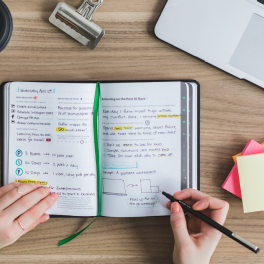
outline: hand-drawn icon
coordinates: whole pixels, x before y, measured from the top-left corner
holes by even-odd
[[[15,108],[15,105],[13,104],[11,104],[11,108]]]
[[[81,139],[80,144],[83,144],[85,142],[82,140]]]
[[[103,194],[119,196],[127,196],[125,187],[125,183],[124,180],[120,179],[111,179],[103,178],[103,185],[102,183],[103,190]]]
[[[146,120],[145,123],[147,126],[150,125],[150,121],[148,120]]]
[[[37,100],[38,96],[34,96],[33,99],[36,100]]]
[[[11,109],[11,113],[15,113],[15,109]]]
[[[23,152],[19,149],[16,150],[16,155],[17,157],[21,157],[23,154]]]
[[[14,118],[14,114],[10,117],[12,117],[13,120]]]
[[[136,184],[128,184],[127,187],[138,187],[138,185]]]
[[[17,176],[22,176],[23,172],[24,171],[20,168],[17,168],[16,171],[15,171]]]
[[[10,122],[14,124],[16,122],[14,120],[10,120],[12,121]]]
[[[19,166],[23,165],[22,164],[22,160],[21,159],[17,159],[16,161],[16,165]]]
[[[141,192],[142,193],[159,193],[159,186],[151,186],[151,180],[149,179],[142,179],[144,180],[140,180]]]
[[[51,140],[51,138],[46,138],[46,142],[50,142]]]

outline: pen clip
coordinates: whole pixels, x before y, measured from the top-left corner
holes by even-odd
[[[77,12],[84,17],[89,20],[91,20],[96,10],[103,4],[103,0],[99,0],[95,2],[94,2],[91,0],[84,0],[83,4],[75,11]]]

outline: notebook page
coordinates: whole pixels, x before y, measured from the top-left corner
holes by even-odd
[[[192,158],[190,159],[192,163],[191,163],[190,167],[192,167],[192,174],[191,185],[189,185],[189,188],[197,189],[198,187],[197,177],[198,177],[197,173],[198,161],[198,154],[197,156],[198,150],[198,111],[197,113],[198,105],[198,101],[197,99],[198,95],[198,91],[197,84],[195,83],[189,83],[192,87],[192,98],[190,104],[190,110],[192,115],[191,122],[192,129],[190,141],[191,141],[191,148],[189,148],[191,152],[190,155],[192,155]]]
[[[99,113],[99,139],[100,165],[102,181],[102,215],[114,217],[133,217],[167,215],[171,213],[164,207],[168,200],[161,194],[162,190],[172,193],[180,190],[182,181],[186,181],[188,173],[188,148],[187,141],[183,138],[188,136],[188,127],[187,123],[188,113],[187,105],[188,101],[186,84],[179,82],[148,82],[144,83],[101,83],[101,89]]]
[[[13,182],[16,180],[36,180],[43,181],[43,185],[48,186],[52,192],[58,193],[59,197],[55,205],[46,213],[58,215],[89,216],[93,216],[97,215],[97,190],[96,167],[95,163],[92,119],[95,84],[57,83],[22,83],[16,82],[11,84],[10,91],[10,116],[9,129],[10,133],[9,148],[9,182]]]

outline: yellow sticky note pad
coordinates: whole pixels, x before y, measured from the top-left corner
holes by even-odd
[[[66,128],[64,127],[56,127],[56,132],[65,132],[66,130]]]
[[[163,118],[181,118],[181,115],[157,115],[157,117],[158,119]]]
[[[238,154],[233,156],[233,159],[236,164],[237,161],[237,157],[241,155],[241,153]],[[264,146],[264,143],[261,143],[262,146]]]
[[[264,209],[264,193],[263,189],[264,183],[264,154],[254,154],[256,155],[241,156],[237,158],[237,162],[241,189],[244,212],[246,213],[248,212],[263,211]]]
[[[116,131],[126,129],[133,129],[133,126],[116,126],[118,127],[114,127],[114,131]]]
[[[28,183],[40,183],[42,185],[48,185],[48,182],[46,181],[35,180],[23,179],[16,179],[15,182]]]

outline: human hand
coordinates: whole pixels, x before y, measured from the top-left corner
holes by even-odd
[[[13,243],[20,237],[37,226],[39,223],[43,223],[49,219],[49,215],[44,213],[54,204],[58,197],[59,196],[55,193],[50,194],[50,189],[47,187],[42,188],[39,183],[30,183],[26,184],[20,183],[11,183],[7,185],[0,188],[0,249]]]
[[[202,221],[191,214],[187,213],[189,219],[187,225],[184,213],[178,202],[168,202],[166,205],[169,210],[171,210],[171,224],[174,236],[175,244],[174,246],[173,257],[174,264],[209,264],[212,255],[216,247],[220,240],[222,233]],[[229,204],[227,202],[214,198],[196,190],[190,189],[186,189],[173,194],[174,198],[180,200],[193,207],[193,210],[200,211],[218,223],[222,225],[224,224],[229,208]]]

